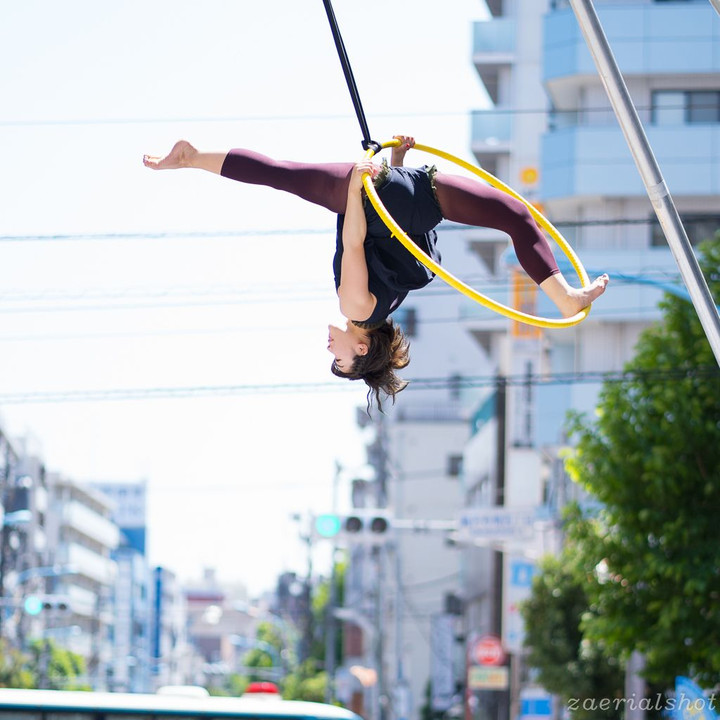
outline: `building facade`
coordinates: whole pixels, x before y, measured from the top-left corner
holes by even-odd
[[[112,673],[112,639],[114,626],[113,603],[113,590],[117,575],[117,565],[111,556],[119,545],[120,533],[112,518],[112,507],[108,498],[98,491],[56,473],[48,473],[50,504],[48,516],[48,544],[53,550],[53,563],[67,571],[47,578],[48,597],[56,598],[62,606],[53,604],[43,615],[43,636],[61,639],[66,647],[86,659],[89,685],[98,689],[106,689]]]
[[[112,670],[109,685],[114,692],[147,692],[152,690],[150,653],[151,577],[146,551],[147,537],[147,484],[144,480],[134,482],[92,483],[92,487],[111,500],[112,508],[112,517],[120,532],[119,543],[113,554],[117,567],[116,580],[113,587],[113,598],[114,622],[112,647],[113,653]]]
[[[412,333],[413,361],[406,375],[427,380],[406,389],[378,427],[370,455],[377,479],[368,492],[375,503],[387,503],[397,521],[392,543],[382,550],[385,566],[372,572],[349,568],[347,602],[380,597],[382,610],[374,625],[384,644],[377,663],[384,705],[393,718],[417,718],[428,703],[438,712],[493,719],[523,717],[523,708],[547,699],[532,684],[525,665],[519,604],[529,593],[538,557],[559,548],[558,512],[570,499],[584,499],[566,476],[560,452],[569,442],[564,421],[569,410],[593,413],[604,374],[619,371],[632,356],[640,332],[660,317],[658,302],[666,290],[686,297],[680,276],[569,3],[562,0],[486,0],[487,19],[474,24],[472,60],[490,103],[472,114],[471,150],[480,164],[538,206],[574,247],[591,277],[607,271],[612,284],[582,324],[567,329],[543,330],[506,320],[435,281],[424,293],[414,293],[395,315]],[[599,0],[594,4],[692,243],[710,237],[720,226],[720,191],[717,134],[720,130],[720,17],[706,0]],[[503,303],[542,316],[557,317],[557,310],[525,278],[506,235],[491,230],[465,230],[441,243],[445,268],[461,270],[462,279]],[[454,532],[430,531],[429,520],[456,521]],[[568,261],[557,251],[560,268],[573,285],[579,284]],[[432,661],[451,657],[452,673],[442,673]]]
[[[499,0],[487,3],[491,18],[475,25],[473,62],[494,104],[474,114],[472,149],[481,163],[541,207],[577,251],[590,275],[609,272],[612,284],[583,323],[571,329],[539,331],[480,316],[467,319],[468,330],[485,338],[501,379],[475,411],[472,437],[464,452],[468,512],[478,507],[518,517],[528,508],[535,511],[534,532],[484,547],[476,541],[465,550],[466,626],[475,635],[500,637],[507,655],[504,686],[491,686],[468,652],[468,708],[478,717],[505,718],[522,712],[523,693],[530,691],[523,661],[523,630],[516,604],[529,593],[536,557],[555,550],[560,540],[553,523],[560,507],[579,492],[568,482],[558,453],[568,443],[564,422],[567,411],[593,412],[603,373],[622,370],[642,330],[659,317],[658,301],[666,290],[686,297],[677,269],[569,3],[563,1]],[[598,1],[594,5],[692,243],[708,238],[720,227],[718,169],[714,140],[720,129],[720,89],[718,60],[720,19],[708,2]],[[530,311],[548,317],[554,310],[542,296],[523,287],[514,252],[506,251],[497,256],[496,276],[505,279],[507,299],[521,299]],[[560,267],[572,281],[573,270],[560,254]]]

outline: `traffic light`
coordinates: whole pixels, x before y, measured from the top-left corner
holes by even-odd
[[[23,605],[24,611],[29,615],[36,616],[45,611],[54,610],[64,612],[70,610],[70,605],[66,597],[56,595],[30,595],[25,598]]]
[[[330,539],[343,540],[350,543],[377,545],[387,542],[392,531],[392,514],[386,509],[377,508],[373,509],[357,509],[345,515],[327,514],[316,516],[314,520],[314,534],[319,539]]]

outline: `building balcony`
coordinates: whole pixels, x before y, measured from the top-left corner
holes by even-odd
[[[720,72],[720,18],[709,2],[679,2],[675,3],[637,3],[630,5],[598,5],[597,13],[619,67],[624,75],[685,74],[707,74]],[[543,79],[548,83],[571,76],[597,76],[597,71],[574,13],[570,8],[565,7],[549,12],[545,17],[544,24]]]
[[[63,506],[62,520],[64,525],[112,550],[116,548],[119,542],[120,532],[117,526],[110,520],[92,511],[85,505],[76,501],[70,501]]]
[[[542,180],[541,195],[545,201],[574,196],[626,197],[646,195],[646,191],[624,136],[618,126],[593,125],[583,126],[578,125],[549,132],[543,136],[541,144]],[[720,124],[698,124],[649,126],[644,129],[671,193],[678,195],[708,196],[720,194]]]
[[[114,582],[117,567],[115,562],[77,543],[69,542],[60,545],[56,552],[56,563],[72,566],[76,575],[83,576],[103,585],[108,585]]]
[[[471,136],[472,150],[476,157],[510,153],[513,128],[512,113],[497,108],[492,110],[473,111],[471,118]]]
[[[604,323],[651,322],[659,317],[658,303],[664,291],[675,291],[681,295],[686,294],[670,249],[664,248],[629,249],[609,248],[591,250],[580,248],[578,254],[589,276],[593,278],[606,271],[612,278],[611,291],[604,295],[581,326],[593,323]],[[462,307],[462,321],[469,332],[498,332],[508,328],[511,321],[477,303],[468,303]],[[495,285],[477,289],[497,301],[507,306],[513,307],[513,295],[510,276],[506,276],[503,282],[499,277]],[[558,318],[560,314],[543,292],[538,291],[535,308],[527,308],[526,312],[549,318]],[[561,270],[572,286],[579,286],[579,281],[572,266],[557,247],[552,247]],[[505,263],[510,267],[518,267],[518,262],[513,249],[509,246],[505,256]],[[568,333],[565,329],[544,331],[550,333]]]
[[[485,21],[473,22],[473,60],[476,67],[492,66],[509,64],[514,60],[516,44],[516,26],[513,18],[505,17],[498,17]]]
[[[499,90],[501,70],[511,65],[515,61],[516,31],[514,19],[505,17],[499,17],[486,21],[473,23],[473,60],[475,67],[493,102],[497,102]]]

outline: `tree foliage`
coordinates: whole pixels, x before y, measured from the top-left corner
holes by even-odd
[[[16,649],[12,648],[6,640],[0,640],[0,687],[7,688],[22,688],[26,689],[36,687],[36,679],[32,669],[29,666],[29,658]]]
[[[311,627],[315,630],[309,640],[306,657],[298,658],[298,648],[289,646],[290,636],[282,632],[275,624],[268,622],[259,623],[256,632],[255,645],[244,654],[242,661],[246,675],[233,674],[226,677],[221,687],[208,688],[212,694],[239,695],[243,693],[249,682],[270,679],[267,672],[270,668],[277,669],[280,663],[284,674],[277,680],[284,699],[324,702],[328,694],[328,677],[325,667],[327,621],[332,621],[330,603],[330,579],[321,582],[314,588],[308,610],[312,617]],[[342,606],[346,563],[338,563],[335,567],[335,601],[337,606]],[[342,655],[342,632],[337,632],[334,650],[336,668],[341,661]]]
[[[26,653],[10,646],[6,641],[0,641],[0,687],[15,688],[40,688],[66,690],[90,690],[86,677],[86,665],[83,657],[59,646],[52,640],[36,640],[31,643]]]
[[[643,333],[621,381],[604,383],[595,422],[576,417],[571,427],[578,444],[566,465],[573,479],[601,504],[599,513],[589,514],[568,525],[568,537],[586,571],[601,564],[605,571],[599,581],[586,584],[589,612],[582,623],[583,638],[603,644],[609,657],[626,657],[635,649],[646,655],[646,679],[664,688],[671,687],[677,674],[691,675],[710,686],[720,681],[720,546],[717,529],[720,506],[720,371],[691,302],[670,295],[662,302],[663,320]],[[716,302],[720,296],[720,236],[701,247],[703,269]]]

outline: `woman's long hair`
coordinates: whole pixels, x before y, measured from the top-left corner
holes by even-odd
[[[350,372],[342,372],[333,362],[331,369],[336,376],[354,380],[363,379],[369,388],[367,398],[369,411],[374,396],[378,409],[382,412],[382,396],[391,397],[394,405],[396,395],[404,389],[408,383],[398,376],[395,371],[405,367],[410,363],[409,344],[401,328],[389,318],[378,325],[364,325],[360,323],[354,323],[366,331],[369,341],[367,355],[356,355]]]

